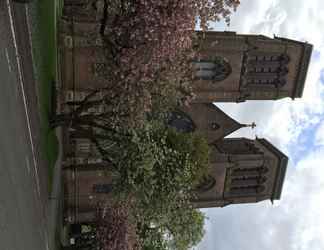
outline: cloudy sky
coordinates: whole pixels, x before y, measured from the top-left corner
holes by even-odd
[[[281,200],[272,205],[269,201],[250,205],[233,205],[228,207],[208,209],[204,210],[209,218],[206,223],[206,235],[197,249],[204,250],[324,250],[324,244],[324,4],[323,0],[243,0],[236,13],[232,15],[231,25],[227,28],[222,24],[217,24],[215,28],[219,30],[229,30],[249,34],[253,33],[271,36],[276,35],[309,42],[315,46],[306,83],[303,99],[293,101],[286,99],[279,101],[248,102],[240,104],[224,104],[218,105],[237,120],[243,123],[257,122],[257,127],[254,131],[243,129],[235,133],[234,136],[261,137],[267,138],[290,157],[289,165]]]

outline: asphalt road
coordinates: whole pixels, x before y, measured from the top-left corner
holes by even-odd
[[[46,216],[46,211],[48,198],[46,166],[39,154],[40,141],[37,102],[37,94],[33,77],[33,69],[30,50],[28,28],[26,16],[26,7],[22,4],[14,4],[9,0],[0,0],[0,250],[48,250],[48,236]]]

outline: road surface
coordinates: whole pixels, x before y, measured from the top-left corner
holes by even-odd
[[[14,4],[9,0],[0,0],[0,7],[0,250],[48,250],[48,237],[46,215],[46,210],[48,199],[47,169],[39,154],[40,138],[39,120],[32,62],[26,14],[27,7],[22,4]]]

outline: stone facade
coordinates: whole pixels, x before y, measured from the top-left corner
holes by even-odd
[[[197,103],[224,102],[242,102],[248,100],[275,100],[287,97],[294,99],[302,96],[305,81],[313,46],[310,44],[279,37],[270,38],[262,35],[244,35],[233,32],[212,32],[196,32],[197,42],[201,56],[193,62],[196,77],[193,83]],[[89,86],[98,87],[104,85],[106,56],[103,46],[103,42],[99,34],[100,22],[81,18],[79,14],[75,14],[73,25],[71,20],[62,20],[61,25],[61,33],[60,38],[63,55],[62,62],[64,66],[62,70],[63,78],[68,88],[72,88],[76,82],[78,89],[87,90]],[[90,11],[92,4],[83,9]],[[99,7],[98,11],[97,17],[101,13]]]
[[[211,165],[210,177],[196,189],[196,197],[193,201],[194,205],[199,208],[214,207],[222,207],[230,204],[253,203],[270,199],[271,201],[279,199],[280,197],[288,161],[288,157],[286,156],[265,139],[258,139],[252,140],[244,138],[232,138],[218,141],[212,144]]]
[[[108,169],[110,168],[106,164],[95,163],[86,165],[78,164],[74,164],[65,168],[63,173],[64,195],[64,208],[65,220],[71,223],[84,223],[93,221],[95,217],[95,208],[99,201],[103,203],[111,198],[111,192],[113,187],[112,183],[113,177],[112,173]]]
[[[202,56],[195,62],[196,72],[196,79],[194,87],[197,97],[196,102],[241,102],[247,100],[275,100],[287,97],[294,98],[302,96],[307,71],[312,51],[312,46],[310,44],[278,37],[271,38],[260,35],[241,35],[234,32],[197,32],[200,49]],[[220,70],[216,70],[220,64],[224,66]]]
[[[251,203],[270,199],[272,201],[280,198],[287,166],[288,158],[266,139],[224,138],[244,126],[227,115],[211,102],[242,102],[248,100],[275,100],[287,97],[294,99],[302,96],[313,45],[278,37],[271,38],[260,35],[241,35],[234,32],[197,32],[198,44],[202,56],[193,62],[196,77],[193,83],[197,99],[188,107],[183,107],[173,113],[169,124],[183,132],[198,131],[206,137],[212,149],[210,173],[195,190],[196,195],[192,202],[197,207],[222,207],[230,204]],[[89,90],[104,86],[105,53],[99,33],[101,8],[102,1],[76,0],[69,0],[64,11],[66,15],[60,26],[60,45],[63,85],[63,94],[61,98],[62,103],[71,100],[82,100]],[[63,166],[65,170],[65,202],[67,206],[67,219],[73,223],[91,221],[94,215],[93,206],[97,203],[110,197],[113,175],[103,169],[108,166],[98,155],[95,148],[89,141],[79,138],[67,129],[64,136],[65,158]],[[74,3],[78,3],[77,11],[72,8]],[[102,112],[100,108],[88,112]],[[92,2],[96,2],[97,7],[93,8]]]

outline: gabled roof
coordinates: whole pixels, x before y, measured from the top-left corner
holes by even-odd
[[[222,139],[239,129],[243,127],[245,127],[245,125],[238,122],[232,118],[215,105],[211,103],[207,104],[204,105],[206,105],[215,112],[216,120],[222,121],[223,122],[219,122],[223,130],[222,137],[218,139]]]

